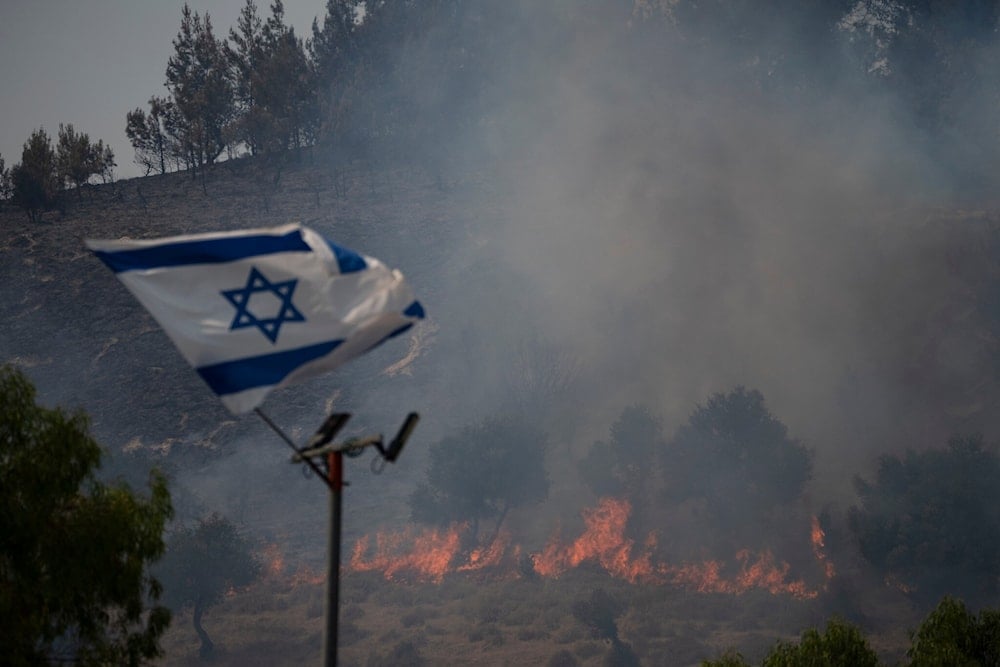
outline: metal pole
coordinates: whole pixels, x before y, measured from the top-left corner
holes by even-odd
[[[329,667],[336,667],[337,661],[339,601],[339,587],[342,508],[341,497],[343,486],[343,454],[337,451],[327,453],[327,478],[329,489],[329,502],[330,528],[328,538],[328,560],[327,595],[325,615],[326,623],[324,642],[324,666]]]
[[[325,629],[323,646],[324,662],[325,667],[335,667],[337,663],[342,505],[342,491],[346,484],[343,479],[343,456],[345,451],[356,457],[365,447],[375,446],[385,461],[394,462],[413,430],[419,418],[416,412],[408,414],[399,432],[386,449],[381,435],[352,439],[338,445],[330,443],[350,416],[347,412],[331,414],[304,448],[300,448],[261,411],[255,408],[255,412],[295,451],[291,461],[308,463],[329,488],[329,512],[327,594],[325,605]],[[312,459],[326,456],[326,470],[324,475],[320,470],[320,466]]]

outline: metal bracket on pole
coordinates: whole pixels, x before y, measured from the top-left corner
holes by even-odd
[[[341,525],[343,478],[343,455],[351,457],[360,455],[366,447],[375,446],[384,462],[393,462],[397,459],[419,420],[419,415],[414,412],[408,414],[395,437],[385,447],[382,434],[355,438],[339,443],[332,441],[350,418],[350,413],[335,413],[330,415],[301,449],[260,410],[254,410],[294,451],[291,463],[307,463],[327,485],[330,491],[330,528],[328,542],[328,567],[326,613],[326,628],[324,636],[324,666],[335,667],[337,662]],[[326,470],[324,474],[317,459],[325,462]]]
[[[349,418],[350,414],[338,413],[330,416],[307,443],[305,448],[296,451],[291,460],[294,463],[303,462],[332,453],[340,453],[356,457],[365,447],[374,446],[386,461],[395,462],[419,420],[419,413],[409,413],[396,436],[385,447],[382,434],[355,438],[339,443],[333,443],[332,439]]]

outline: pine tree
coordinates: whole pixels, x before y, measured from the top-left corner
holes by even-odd
[[[11,194],[10,169],[9,171],[6,167],[2,155],[0,155],[0,202],[10,198]]]
[[[307,142],[309,121],[314,97],[314,87],[303,41],[296,36],[293,28],[285,24],[282,0],[274,0],[271,6],[271,14],[262,30],[264,51],[259,70],[260,105],[268,122],[266,141],[271,151],[282,151],[292,148],[298,148]]]
[[[161,174],[167,173],[167,157],[176,152],[167,131],[167,121],[172,105],[171,101],[153,96],[149,101],[150,110],[148,116],[140,107],[127,113],[126,133],[135,151],[135,163],[145,168],[147,176],[155,169]]]
[[[352,102],[360,101],[353,94],[356,88],[354,84],[357,69],[360,65],[360,51],[358,41],[357,4],[351,0],[327,0],[325,17],[321,27],[316,19],[312,25],[312,36],[306,44],[316,98],[316,130],[319,140],[328,144],[342,143],[352,115]]]
[[[230,67],[233,81],[237,117],[234,128],[237,139],[245,145],[252,155],[256,155],[258,150],[259,116],[257,101],[258,72],[263,50],[263,22],[258,13],[257,7],[253,0],[248,0],[239,16],[236,29],[230,29],[229,40],[225,46],[226,57]]]
[[[71,124],[64,125],[60,124],[56,149],[56,159],[60,182],[72,184],[77,189],[78,199],[82,197],[82,188],[94,175],[106,178],[114,164],[114,157],[110,147],[105,147],[101,140],[93,144],[86,133],[78,133]]]
[[[38,128],[24,144],[21,162],[12,167],[10,175],[14,203],[23,208],[32,222],[38,221],[42,211],[50,209],[58,204],[62,189],[59,180],[56,155],[49,137],[43,128]]]
[[[209,15],[202,17],[184,5],[180,30],[173,42],[175,51],[168,61],[166,84],[176,112],[172,125],[177,137],[179,151],[188,167],[196,171],[204,165],[213,163],[227,147],[234,114],[233,90],[223,44],[215,37]]]

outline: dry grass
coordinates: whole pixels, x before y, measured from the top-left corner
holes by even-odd
[[[543,665],[561,650],[568,650],[581,665],[602,665],[610,648],[608,642],[594,635],[572,615],[572,604],[599,586],[626,603],[627,611],[617,620],[621,638],[632,646],[645,664],[693,665],[735,646],[750,659],[759,659],[778,639],[793,640],[804,628],[825,622],[823,600],[802,601],[761,592],[739,596],[694,594],[665,587],[630,585],[594,572],[572,572],[557,580],[475,580],[465,575],[450,575],[441,584],[388,582],[370,574],[345,573],[341,579],[340,664],[369,667],[391,664],[417,653],[430,665]],[[264,581],[231,597],[205,614],[204,625],[216,643],[217,651],[212,666],[316,664],[321,661],[323,587]],[[163,643],[167,656],[160,664],[167,666],[196,663],[198,644],[188,611],[177,616]],[[889,659],[899,657],[907,641],[905,633],[894,632],[873,636],[873,645]]]

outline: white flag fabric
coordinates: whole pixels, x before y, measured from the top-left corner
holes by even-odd
[[[231,412],[242,413],[257,407],[272,389],[328,372],[409,328],[425,314],[400,272],[387,267],[379,261],[334,244],[306,226],[291,224],[278,227],[170,237],[150,240],[86,240],[87,246],[109,267],[158,322],[182,354]]]

